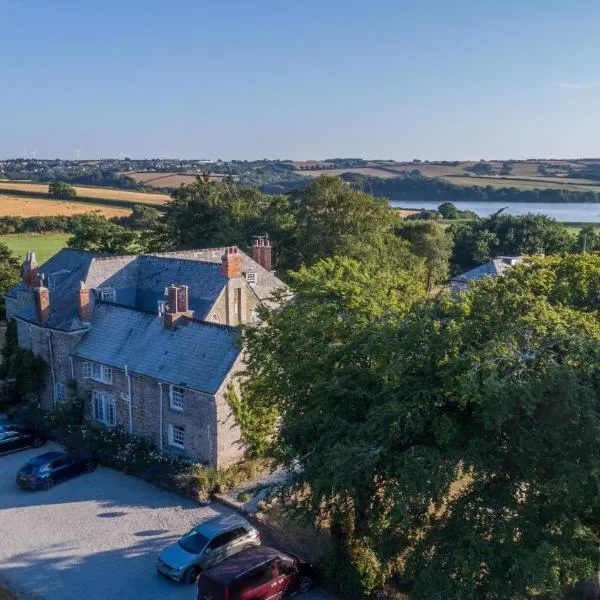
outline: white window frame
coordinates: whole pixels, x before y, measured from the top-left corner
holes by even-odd
[[[116,301],[116,288],[100,288],[99,293],[100,291],[100,297],[101,301],[115,303]]]
[[[113,382],[113,368],[95,362],[87,361],[82,364],[82,374],[84,379],[90,379],[111,385]]]
[[[169,388],[169,405],[170,409],[182,412],[184,411],[184,389],[178,386],[170,385]]]
[[[257,281],[257,273],[253,272],[250,272],[246,273],[246,282],[251,285],[256,285]]]
[[[116,427],[116,404],[114,398],[98,390],[92,390],[92,398],[94,419],[99,422],[109,427]]]
[[[54,387],[54,398],[56,402],[63,402],[67,399],[66,390],[65,384],[60,382],[55,382]]]
[[[169,424],[168,430],[169,436],[169,444],[174,447],[180,449],[185,449],[185,428],[184,426]]]

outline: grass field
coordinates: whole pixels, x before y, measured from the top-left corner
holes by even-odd
[[[193,183],[196,179],[198,175],[192,174],[145,172],[135,173],[135,172],[122,173],[138,181],[155,188],[175,188]],[[219,181],[226,176],[222,174],[210,174],[210,180],[215,181]],[[234,181],[238,180],[239,176],[233,176]]]
[[[114,189],[105,187],[79,186],[74,186],[78,195],[87,198],[96,198],[99,200],[115,200],[128,203],[163,204],[170,198],[164,194]],[[0,193],[2,190],[21,191],[47,195],[48,191],[48,183],[35,183],[22,181],[8,180],[4,180],[0,182]]]
[[[67,216],[91,212],[98,212],[108,218],[118,216],[126,216],[132,212],[128,209],[68,201],[10,196],[0,193],[0,217],[9,216],[31,217],[36,216]]]
[[[36,257],[39,264],[43,263],[49,258],[55,254],[67,244],[70,234],[29,234],[13,234],[0,236],[0,241],[6,244],[10,249],[20,260],[24,259],[26,252],[31,251],[36,252]]]

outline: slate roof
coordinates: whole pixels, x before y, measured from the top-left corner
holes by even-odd
[[[93,326],[72,352],[72,356],[122,369],[127,365],[129,371],[175,385],[211,394],[215,394],[240,353],[238,330],[232,327],[182,318],[173,328],[165,328],[162,319],[156,315],[109,303],[97,302],[93,314]]]
[[[450,282],[463,283],[469,283],[487,276],[495,277],[519,263],[523,261],[523,257],[518,256],[516,257],[497,257],[484,264],[474,268],[459,275],[452,278]]]
[[[240,255],[242,259],[242,270],[244,274],[251,273],[256,273],[257,277],[257,283],[251,286],[258,299],[265,301],[269,300],[275,290],[286,285],[271,272],[265,269],[257,263],[248,255],[240,251]],[[207,262],[214,264],[221,264],[221,258],[225,251],[225,247],[214,248],[172,252],[153,255],[168,258],[176,258]]]
[[[158,254],[115,256],[69,249],[63,249],[39,268],[39,273],[43,274],[47,285],[51,274],[66,271],[59,283],[50,292],[50,316],[44,327],[71,331],[89,327],[79,320],[77,313],[77,293],[82,280],[88,289],[111,288],[116,291],[116,303],[145,311],[157,312],[159,301],[166,299],[164,290],[172,284],[189,286],[189,307],[194,313],[195,318],[205,319],[227,284],[227,278],[221,273],[221,258],[226,248],[202,249]],[[257,274],[257,283],[248,286],[260,301],[267,304],[274,290],[285,285],[274,274],[259,265],[249,256],[241,252],[243,272]],[[20,282],[6,293],[7,297],[19,299],[19,291],[29,295],[29,300],[21,303],[16,316],[35,322],[34,308],[31,296]]]
[[[51,309],[49,318],[45,325],[49,328],[67,330],[81,329],[82,325],[77,316],[77,292],[79,288],[80,281],[86,280],[92,261],[101,254],[70,249],[63,249],[39,267],[38,272],[43,275],[47,286],[49,283],[49,278],[51,274],[62,272],[62,278],[55,288],[50,290],[50,303]],[[21,281],[15,286],[8,290],[5,295],[10,298],[18,299],[20,293],[28,293]],[[18,315],[29,320],[35,321],[34,308],[32,304],[19,311]]]

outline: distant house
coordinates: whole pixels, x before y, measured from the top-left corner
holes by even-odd
[[[222,467],[240,458],[243,451],[237,443],[240,433],[227,400],[227,388],[242,367],[239,326],[256,321],[256,307],[269,303],[274,290],[284,285],[271,271],[271,247],[267,238],[254,240],[252,258],[233,247],[131,256],[108,256],[66,248],[39,267],[33,253],[29,253],[24,264],[22,282],[5,293],[7,318],[16,319],[19,345],[42,357],[50,367],[40,399],[44,410],[68,400],[69,383],[74,381],[85,400],[84,417],[102,427],[119,427],[152,441],[161,450]]]
[[[523,261],[523,256],[501,256],[454,277],[450,281],[450,291],[453,296],[468,289],[468,288],[474,281],[478,281],[484,277],[490,277],[495,278],[514,266]]]

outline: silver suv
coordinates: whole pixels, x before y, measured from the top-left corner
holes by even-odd
[[[238,515],[233,514],[225,517],[218,517],[202,522],[187,533],[176,543],[167,547],[159,554],[157,566],[159,572],[176,581],[183,581],[190,584],[194,582],[201,571],[247,548],[260,545],[260,534],[250,523]]]

